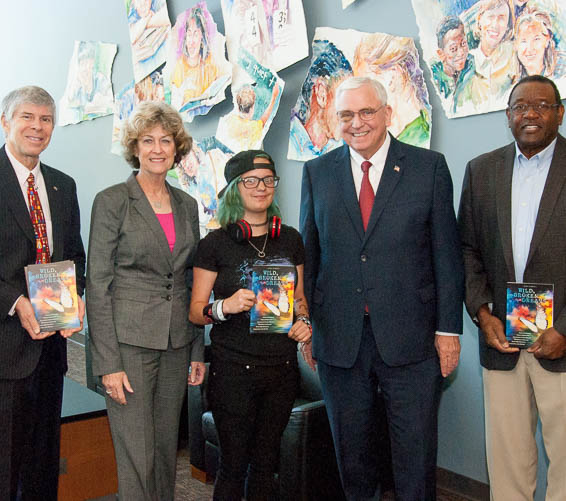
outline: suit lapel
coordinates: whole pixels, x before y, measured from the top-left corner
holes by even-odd
[[[52,247],[51,252],[53,261],[58,261],[62,259],[64,245],[62,236],[64,232],[62,215],[65,210],[63,198],[63,194],[55,183],[51,171],[43,165],[40,165],[47,193],[52,224]]]
[[[400,179],[406,166],[402,166],[404,154],[398,141],[391,137],[391,142],[386,161],[376,194],[369,222],[364,237],[364,242],[368,239],[376,225],[391,195]]]
[[[169,264],[172,265],[172,258],[168,242],[162,227],[153,210],[148,199],[143,192],[136,179],[135,174],[132,174],[128,179],[126,183],[129,191],[130,197],[133,199],[132,206],[141,216],[145,221],[149,229],[153,234],[158,245],[166,249],[166,252],[161,252],[158,254],[165,256]]]
[[[167,183],[166,183],[170,196],[174,220],[175,232],[175,243],[173,253],[173,259],[175,259],[180,251],[191,236],[186,234],[187,223],[191,220],[186,212],[184,205],[177,198],[176,194]]]
[[[17,176],[5,151],[5,146],[0,149],[0,187],[1,197],[12,212],[17,223],[21,228],[26,237],[32,241],[35,247],[35,236],[28,208],[22,194],[21,188],[19,184]]]
[[[563,164],[566,157],[566,139],[559,135],[556,144],[555,149],[540,203],[534,230],[530,246],[526,267],[527,267],[543,236],[551,220],[556,203],[563,189],[566,179],[566,169]]]
[[[498,160],[494,166],[496,178],[496,198],[497,216],[499,231],[501,238],[504,256],[508,270],[509,276],[515,277],[512,243],[511,217],[512,211],[512,180],[515,152],[515,147],[514,143],[507,147],[503,156]]]
[[[362,241],[364,237],[364,232],[359,203],[353,179],[351,168],[351,163],[348,146],[344,145],[339,151],[335,158],[335,168],[336,182],[340,184],[340,189],[346,209],[352,221],[354,227]]]

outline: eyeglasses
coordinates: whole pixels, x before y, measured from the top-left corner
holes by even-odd
[[[378,109],[367,108],[363,109],[357,112],[346,110],[337,112],[337,116],[342,123],[348,123],[352,121],[357,114],[360,119],[365,122],[372,120],[378,111],[379,111],[386,105],[381,105]]]
[[[244,186],[244,187],[248,189],[252,189],[258,187],[259,183],[262,182],[266,188],[273,188],[277,187],[278,183],[279,183],[280,177],[276,176],[268,176],[260,178],[253,176],[249,176],[251,177],[240,178],[238,182],[241,182]]]
[[[558,104],[539,103],[533,104],[521,103],[510,106],[509,109],[513,114],[518,115],[522,115],[528,112],[529,109],[531,109],[536,113],[540,115],[548,113],[551,109],[560,107],[562,105]]]

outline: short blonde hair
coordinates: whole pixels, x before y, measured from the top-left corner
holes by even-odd
[[[175,160],[174,164],[178,163],[192,148],[192,138],[185,130],[182,119],[178,112],[166,103],[158,101],[147,101],[139,104],[134,111],[124,126],[121,143],[124,149],[124,157],[129,164],[135,169],[139,169],[140,165],[139,159],[136,155],[137,141],[145,132],[157,126],[161,126],[164,130],[173,135],[176,151]]]

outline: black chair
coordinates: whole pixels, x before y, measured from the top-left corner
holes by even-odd
[[[279,500],[284,501],[331,500],[340,501],[345,499],[340,483],[328,420],[317,373],[312,372],[299,354],[300,390],[288,424],[282,436],[278,477]],[[207,379],[200,387],[189,387],[189,450],[192,474],[202,480],[211,480],[217,472],[219,453],[218,440],[212,414],[209,409],[207,398]]]

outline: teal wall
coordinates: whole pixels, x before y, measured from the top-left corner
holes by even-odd
[[[0,18],[0,41],[2,64],[0,83],[0,96],[19,86],[33,84],[46,88],[58,101],[63,94],[74,40],[91,40],[118,43],[112,78],[115,94],[133,78],[125,9],[122,0],[26,0],[19,2],[3,2]],[[483,482],[487,482],[485,459],[481,373],[477,352],[477,331],[466,317],[461,360],[457,373],[446,384],[440,411],[439,434],[439,466]],[[83,239],[87,242],[91,204],[95,194],[102,189],[125,179],[131,171],[121,158],[109,153],[112,127],[112,115],[76,125],[56,128],[51,144],[42,157],[44,161],[72,175],[77,182],[82,215]],[[439,100],[432,91],[429,70],[424,69],[433,109],[432,149],[445,153],[452,173],[455,189],[455,207],[459,204],[460,190],[466,162],[477,155],[512,141],[503,112],[450,120],[445,119]],[[410,0],[358,0],[343,12],[340,0],[303,0],[310,42],[316,27],[353,28],[361,31],[382,32],[418,38],[418,31]],[[306,59],[279,73],[286,83],[278,113],[263,145],[275,158],[282,177],[278,195],[285,221],[293,226],[298,226],[300,191],[301,163],[286,160],[290,111],[295,102],[309,63]],[[218,118],[231,110],[231,98],[216,106],[206,117],[198,117],[187,128],[198,139],[214,134]],[[170,17],[173,22],[178,14],[195,4],[196,0],[168,0]],[[209,0],[209,9],[224,33],[219,0]],[[536,500],[544,499],[542,490]]]

